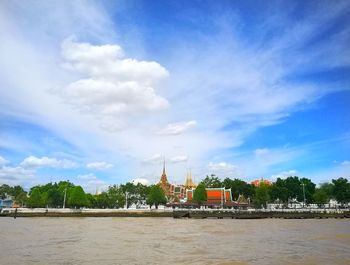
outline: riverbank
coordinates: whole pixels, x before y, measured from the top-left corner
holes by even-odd
[[[185,218],[204,219],[208,218],[227,219],[262,219],[271,218],[294,219],[317,219],[340,218],[350,218],[350,211],[336,210],[324,210],[318,211],[306,210],[299,210],[295,211],[285,210],[264,211],[260,210],[252,211],[248,210],[242,211],[211,210],[202,211],[201,210],[174,210],[173,217],[176,218]]]
[[[4,209],[0,214],[0,216],[5,217],[173,217],[173,209],[163,209],[159,210],[151,209],[112,209],[71,209],[39,208],[32,209],[26,208],[18,208],[16,213],[15,209]]]
[[[25,208],[18,208],[17,211],[11,207],[7,209],[3,209],[0,215],[2,217],[162,217],[185,218],[203,219],[207,218],[228,219],[261,219],[272,218],[295,219],[315,219],[338,218],[350,218],[350,210],[328,209],[316,209],[312,210],[308,209],[304,210],[253,210],[237,210],[215,209],[167,209],[123,209],[68,209],[38,208],[33,209]]]

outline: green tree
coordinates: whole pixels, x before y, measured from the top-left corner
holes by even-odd
[[[160,204],[165,204],[167,201],[163,190],[158,185],[154,185],[150,187],[150,191],[149,193],[146,201],[148,205],[150,205],[151,208],[154,204],[157,210]]]
[[[11,188],[9,185],[5,184],[4,184],[0,186],[0,198],[5,198],[7,194],[8,195],[12,195],[10,194],[12,189]]]
[[[350,202],[350,184],[346,178],[340,178],[336,179],[332,179],[332,182],[334,186],[333,189],[333,195],[334,197],[339,203],[344,204]]]
[[[302,185],[304,185],[305,189],[305,198],[307,204],[309,204],[313,202],[313,194],[315,193],[316,185],[309,179],[305,178],[301,178],[300,180],[301,184],[301,189],[303,189]],[[299,199],[297,200],[302,201],[304,200],[303,196],[304,196],[303,194],[302,197],[297,198]]]
[[[36,208],[43,207],[45,206],[45,202],[44,204],[42,193],[41,193],[39,188],[37,187],[33,189],[32,189],[30,193],[30,197],[29,197],[27,202],[27,206],[31,208]]]
[[[288,176],[284,181],[285,184],[284,185],[287,190],[288,199],[296,199],[299,201],[303,201],[303,193],[301,183],[299,177],[295,176]]]
[[[111,208],[120,208],[124,206],[126,201],[125,200],[125,195],[120,187],[116,185],[112,185],[114,186],[109,186],[107,193],[108,207]]]
[[[207,194],[205,185],[201,183],[201,184],[198,185],[194,191],[193,197],[193,201],[199,204],[200,205],[205,202],[207,201]]]
[[[16,203],[22,206],[26,205],[27,199],[28,201],[27,192],[23,192],[21,193],[17,196],[15,202],[16,200]]]
[[[201,181],[201,185],[202,184],[207,188],[221,188],[223,185],[219,178],[217,177],[213,174],[209,177],[210,176],[206,176],[206,178]]]
[[[231,180],[233,179],[227,178],[222,182],[222,186],[226,188],[231,189],[232,196],[233,200],[237,200],[239,195],[245,195],[243,196],[247,198],[249,197],[253,197],[255,193],[255,186],[247,183],[245,181],[237,179]]]
[[[288,201],[288,190],[286,187],[285,181],[283,179],[279,178],[277,178],[276,182],[271,185],[270,190],[271,201],[273,202],[277,201],[285,203],[289,202]]]
[[[88,198],[83,189],[81,186],[75,186],[74,189],[73,187],[69,193],[68,201],[68,205],[71,207],[84,207],[89,206],[89,202]]]
[[[256,191],[255,196],[253,199],[253,203],[256,208],[260,208],[265,207],[266,209],[267,204],[270,200],[270,188],[268,185],[264,184],[260,184],[260,186],[256,188]]]
[[[315,193],[313,195],[313,199],[316,204],[320,207],[329,202],[329,197],[325,190],[324,190],[320,188],[318,189],[316,189]]]
[[[332,197],[333,199],[333,195],[334,185],[331,183],[326,183],[328,182],[320,184],[320,190],[324,191],[327,194],[329,201]]]
[[[113,206],[111,207],[111,203],[109,198],[107,192],[103,192],[95,196],[95,207],[97,208],[113,208]]]

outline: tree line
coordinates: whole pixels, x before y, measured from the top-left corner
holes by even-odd
[[[242,195],[249,199],[256,208],[266,207],[267,203],[279,203],[287,205],[290,203],[295,202],[304,203],[305,198],[305,204],[315,204],[322,206],[328,203],[332,199],[343,205],[350,202],[350,184],[346,178],[342,178],[334,179],[330,182],[320,184],[318,187],[309,178],[300,178],[297,176],[290,176],[284,179],[280,178],[270,185],[262,183],[257,187],[240,179],[234,179],[226,178],[222,181],[214,175],[211,175],[202,180],[200,184],[207,188],[216,188],[223,187],[231,189],[233,200],[237,200],[238,196]]]
[[[0,186],[0,197],[4,199],[6,195],[14,196],[16,204],[32,208],[45,207],[60,208],[64,207],[75,208],[85,207],[96,208],[120,208],[132,205],[141,206],[146,204],[158,208],[158,205],[167,204],[167,199],[162,189],[157,185],[146,186],[139,183],[135,184],[130,182],[119,185],[110,185],[107,190],[97,194],[86,193],[81,186],[72,183],[68,181],[61,181],[57,183],[48,183],[44,185],[37,185],[33,187],[27,192],[20,186],[11,186],[4,184]],[[332,198],[342,205],[350,202],[350,184],[346,178],[332,179],[331,182],[323,183],[318,186],[309,179],[296,176],[291,176],[284,179],[280,178],[270,185],[262,184],[258,187],[237,178],[233,179],[227,178],[223,180],[214,175],[210,175],[202,180],[195,191],[193,200],[198,203],[206,202],[206,193],[205,188],[219,188],[223,187],[231,189],[233,200],[237,200],[238,196],[241,195],[250,200],[253,205],[258,208],[266,207],[267,203],[280,203],[286,205],[292,202],[304,203],[309,204],[313,203],[321,206],[327,204]]]
[[[37,185],[33,187],[27,192],[20,186],[11,186],[4,184],[0,186],[0,198],[4,199],[6,196],[10,196],[14,197],[15,203],[21,206],[25,206],[31,208],[41,208],[45,207],[56,208],[63,208],[61,207],[74,208],[86,207],[95,208],[121,208],[126,206],[135,205],[140,206],[145,204],[158,206],[160,204],[166,204],[166,198],[164,193],[160,187],[156,185],[147,186],[139,183],[135,184],[130,182],[120,185],[112,185],[107,188],[107,190],[97,194],[86,193],[81,186],[75,185],[71,182],[67,181],[61,181],[57,183],[48,183],[44,185]]]

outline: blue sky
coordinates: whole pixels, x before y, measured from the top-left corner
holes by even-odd
[[[67,179],[81,185],[90,192],[115,184],[137,179],[151,183],[158,181],[164,156],[166,160],[170,182],[181,184],[190,168],[196,182],[211,173],[223,177],[237,177],[248,181],[263,177],[272,180],[290,175],[307,177],[318,183],[337,177],[350,177],[350,15],[350,4],[346,1],[127,1],[52,1],[48,2],[28,1],[2,1],[0,8],[0,183],[19,184],[28,187],[37,184]]]

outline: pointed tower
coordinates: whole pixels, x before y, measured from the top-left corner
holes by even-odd
[[[164,158],[163,166],[163,170],[159,184],[168,184],[168,183],[165,167],[165,160]]]
[[[186,180],[184,185],[186,189],[191,189],[196,187],[196,186],[193,181],[192,178],[191,169],[189,175],[187,172]]]
[[[167,197],[169,197],[171,193],[171,189],[172,185],[168,182],[165,168],[165,158],[164,160],[163,167],[163,171],[159,182],[158,184],[162,189]]]

